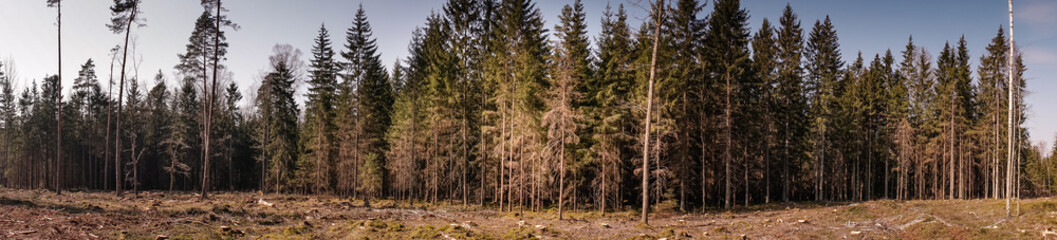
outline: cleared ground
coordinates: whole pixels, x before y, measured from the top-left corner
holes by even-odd
[[[374,201],[371,208],[362,207],[362,202],[324,196],[280,195],[248,193],[218,193],[203,202],[190,193],[143,192],[137,195],[127,194],[120,198],[109,192],[69,192],[59,195],[46,191],[0,189],[0,239],[155,239],[162,236],[172,239],[539,239],[880,239],[1043,239],[1050,227],[1057,227],[1057,202],[1047,198],[1024,200],[1020,207],[1021,215],[1006,218],[1005,200],[874,201],[859,203],[820,203],[774,204],[735,209],[731,211],[711,210],[701,213],[683,213],[673,210],[659,210],[651,216],[650,226],[638,223],[638,212],[632,210],[611,212],[603,216],[596,211],[572,211],[566,214],[568,219],[559,221],[553,208],[542,212],[503,212],[471,205],[417,205],[410,208],[406,202]]]

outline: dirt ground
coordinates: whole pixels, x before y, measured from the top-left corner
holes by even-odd
[[[204,202],[191,193],[142,192],[137,195],[127,194],[120,198],[109,192],[68,192],[58,195],[48,191],[0,189],[0,239],[156,239],[162,237],[170,239],[1040,239],[1049,234],[1051,239],[1057,239],[1048,229],[1057,226],[1057,202],[1047,198],[1023,200],[1020,207],[1021,213],[1014,217],[1006,217],[1004,200],[871,201],[860,203],[820,203],[770,204],[730,210],[708,210],[704,212],[684,213],[674,210],[655,210],[648,226],[638,222],[639,212],[630,209],[600,215],[597,211],[575,210],[566,213],[566,220],[557,220],[554,208],[539,212],[502,212],[473,205],[424,205],[408,206],[406,202],[372,201],[373,208],[363,208],[362,202],[327,196],[277,195],[240,192],[216,194]]]

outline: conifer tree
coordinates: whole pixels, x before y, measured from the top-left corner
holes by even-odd
[[[571,5],[565,5],[559,18],[561,23],[554,28],[560,41],[556,46],[551,78],[546,100],[549,110],[542,115],[542,123],[548,132],[546,158],[551,163],[557,158],[558,182],[558,220],[562,219],[564,200],[567,191],[565,187],[566,163],[566,156],[575,156],[576,149],[568,149],[579,143],[580,139],[578,133],[581,124],[582,114],[574,105],[581,98],[581,93],[577,91],[582,81],[589,76],[589,56],[588,41],[586,37],[586,27],[582,3],[578,0]]]
[[[450,179],[458,178],[458,187],[464,204],[468,204],[470,172],[475,168],[471,168],[471,162],[476,162],[478,157],[472,148],[479,141],[474,133],[479,132],[479,123],[478,118],[480,110],[477,103],[480,98],[481,75],[477,66],[481,61],[482,49],[477,49],[484,26],[483,12],[488,10],[483,8],[484,1],[474,0],[449,0],[442,9],[446,27],[451,32],[446,40],[451,58],[453,83],[455,87],[449,96],[450,106],[453,113],[452,122],[453,129],[451,133],[455,146],[452,163],[453,171],[460,174],[450,174]]]
[[[5,72],[5,67],[3,61],[0,61],[0,122],[3,123],[0,134],[4,135],[0,139],[3,143],[0,148],[3,153],[3,159],[0,163],[5,169],[1,183],[5,186],[12,186],[12,177],[8,173],[15,165],[12,159],[12,130],[14,127],[14,119],[16,115],[15,100],[14,90],[9,77]]]
[[[804,65],[807,73],[805,82],[809,93],[811,132],[811,140],[813,147],[811,157],[815,160],[813,165],[814,171],[814,182],[815,200],[821,200],[827,199],[824,194],[826,167],[827,160],[826,155],[830,151],[829,142],[827,136],[832,125],[834,110],[830,107],[834,104],[836,84],[839,80],[844,63],[841,59],[838,40],[835,29],[828,15],[824,21],[816,21],[807,41],[804,53],[806,61]]]
[[[121,116],[124,87],[125,86],[128,44],[133,24],[137,24],[137,26],[143,26],[140,22],[144,20],[139,16],[140,12],[138,7],[141,2],[140,0],[115,0],[113,5],[110,9],[112,13],[111,24],[106,25],[113,33],[118,34],[123,33],[125,34],[122,58],[121,65],[121,75],[119,83],[117,109],[117,116]],[[122,192],[122,185],[121,156],[122,148],[120,131],[121,127],[120,117],[117,117],[115,124],[118,133],[115,137],[115,149],[114,153],[115,159],[114,163],[116,184],[115,193],[120,196]]]
[[[428,192],[432,202],[437,201],[439,195],[443,193],[442,188],[456,184],[454,180],[455,176],[454,169],[457,156],[456,133],[453,129],[458,127],[455,116],[456,106],[454,97],[457,91],[456,80],[457,68],[455,55],[444,49],[450,49],[452,44],[450,30],[440,15],[433,15],[428,18],[422,47],[425,62],[422,74],[424,87],[426,118],[428,122],[428,150],[429,156],[424,165],[428,181]],[[444,188],[450,193],[455,188]]]
[[[1004,110],[1008,103],[1002,99],[1003,91],[1007,86],[1004,79],[1008,65],[1006,60],[1008,48],[1002,28],[999,28],[996,35],[986,47],[986,52],[980,57],[977,75],[978,82],[975,94],[977,101],[976,107],[979,112],[976,128],[978,132],[976,141],[984,147],[981,159],[985,162],[988,169],[982,172],[986,175],[984,188],[985,197],[997,198],[1001,195],[1000,161],[1004,156],[1004,147],[1001,143],[1005,135],[1001,128],[1003,124],[1001,120],[1006,114]]]
[[[215,10],[213,22],[214,30],[211,38],[213,46],[212,49],[212,83],[207,83],[205,78],[203,78],[203,96],[204,114],[203,118],[204,122],[203,145],[204,150],[203,155],[204,157],[202,174],[201,199],[206,199],[211,186],[209,181],[211,173],[209,169],[211,165],[210,161],[213,156],[211,152],[213,123],[215,114],[215,108],[219,94],[218,87],[218,74],[220,70],[220,63],[222,56],[226,54],[226,43],[222,26],[230,27],[237,30],[238,26],[228,19],[221,13],[228,10],[222,7],[222,0],[202,0],[202,6],[208,11]]]
[[[298,107],[294,99],[294,92],[293,85],[299,77],[301,65],[300,52],[289,45],[276,45],[273,49],[273,55],[269,57],[271,70],[264,78],[258,93],[258,108],[260,116],[263,122],[261,130],[267,132],[262,135],[268,138],[257,140],[264,144],[260,149],[271,165],[267,178],[271,179],[276,192],[280,192],[290,189],[297,156],[298,122]]]
[[[645,124],[642,142],[643,148],[642,153],[643,157],[642,164],[640,171],[642,182],[641,190],[642,194],[642,211],[641,220],[643,224],[648,224],[649,200],[649,180],[650,170],[649,163],[650,149],[649,144],[651,140],[650,133],[651,133],[653,102],[654,85],[657,71],[657,62],[658,50],[660,43],[661,27],[662,19],[664,19],[666,6],[662,0],[659,0],[652,5],[653,27],[652,41],[639,41],[640,43],[647,42],[653,46],[649,56],[650,66],[649,77],[647,81],[646,96],[646,114],[644,120]],[[644,27],[640,28],[639,38],[646,38],[650,35],[643,33],[649,30],[644,22]],[[640,49],[640,55],[645,55],[645,48]]]
[[[778,134],[781,147],[775,153],[780,152],[782,169],[782,202],[789,202],[791,198],[791,192],[794,188],[793,179],[798,170],[793,167],[800,167],[801,154],[803,150],[803,136],[806,132],[807,118],[806,112],[807,108],[803,83],[803,67],[801,63],[803,54],[803,31],[800,27],[800,22],[789,4],[787,4],[779,20],[779,27],[777,35],[778,58],[779,64],[778,81],[774,90],[776,104],[775,113],[775,119],[783,119]]]
[[[741,8],[740,1],[736,0],[726,0],[716,2],[709,23],[708,31],[706,35],[706,60],[710,62],[710,74],[717,77],[718,84],[722,86],[724,99],[721,101],[724,107],[723,140],[724,177],[726,185],[725,190],[724,206],[729,209],[733,203],[733,171],[732,166],[736,149],[734,138],[734,131],[745,131],[747,126],[735,126],[735,118],[742,118],[733,114],[744,114],[742,110],[747,103],[745,98],[754,93],[750,84],[752,76],[751,68],[752,60],[749,55],[749,35],[747,22],[749,18],[747,10]]]
[[[0,120],[3,124],[0,134],[4,135],[0,139],[3,143],[0,149],[3,153],[3,159],[1,163],[5,169],[1,183],[5,186],[15,186],[13,173],[17,171],[17,163],[13,153],[15,144],[13,143],[16,126],[16,117],[17,110],[15,93],[11,83],[12,79],[10,75],[6,72],[7,68],[1,60],[0,63]]]
[[[676,7],[662,25],[667,31],[660,42],[664,48],[659,49],[663,77],[658,81],[657,92],[659,98],[670,100],[658,106],[659,123],[656,127],[659,137],[664,139],[665,145],[669,145],[666,155],[672,160],[664,166],[671,171],[659,171],[670,173],[678,188],[680,210],[686,211],[686,197],[688,189],[693,183],[695,157],[691,153],[694,144],[690,134],[698,130],[694,127],[704,127],[704,123],[692,124],[695,120],[701,121],[706,111],[715,110],[703,98],[694,96],[695,92],[688,90],[697,88],[703,91],[712,91],[714,86],[704,73],[701,65],[695,64],[702,61],[703,43],[707,19],[697,17],[705,6],[696,0],[680,0],[675,3]]]
[[[753,57],[753,68],[756,80],[761,86],[756,87],[761,94],[757,107],[760,115],[760,130],[762,139],[761,146],[756,148],[762,151],[762,159],[764,183],[764,203],[770,202],[771,186],[771,173],[770,169],[775,147],[775,135],[779,117],[776,119],[775,109],[782,105],[776,96],[776,91],[774,87],[779,85],[779,72],[778,45],[773,28],[766,18],[762,22],[761,27],[753,37],[752,43]],[[751,192],[746,188],[746,193]]]
[[[325,25],[321,27],[312,50],[313,58],[310,63],[310,73],[308,98],[306,104],[304,125],[300,136],[302,152],[298,162],[299,178],[308,191],[316,193],[329,191],[333,189],[333,164],[334,142],[333,138],[334,128],[334,102],[337,73],[337,66],[333,58],[334,54]]]
[[[372,31],[365,12],[361,5],[358,10],[352,27],[348,28],[345,47],[349,51],[340,53],[345,60],[344,82],[340,85],[339,101],[346,104],[339,109],[339,118],[353,118],[340,126],[341,138],[341,152],[345,153],[341,159],[346,167],[361,163],[366,165],[366,154],[372,153],[376,156],[370,159],[376,163],[370,163],[380,169],[352,169],[360,176],[365,176],[367,170],[371,174],[383,174],[379,176],[373,176],[372,179],[384,179],[385,153],[387,147],[383,137],[390,123],[390,114],[393,102],[392,91],[386,71],[381,63]],[[372,190],[384,191],[384,181],[378,181],[380,186],[357,188],[363,190]],[[364,192],[365,204],[375,192]],[[352,184],[338,184],[350,191]],[[348,171],[350,169],[339,167],[339,171]],[[340,176],[338,180],[348,180]],[[358,182],[354,177],[352,183]]]
[[[424,124],[423,115],[421,111],[422,79],[404,72],[410,70],[403,67],[398,60],[394,65],[393,79],[401,83],[393,106],[392,125],[387,133],[386,138],[390,148],[386,155],[389,160],[385,168],[393,175],[390,181],[392,192],[397,198],[410,200],[417,197],[422,183],[419,152],[426,148],[422,147],[423,140],[419,134]],[[411,59],[417,58],[419,56],[412,56]]]
[[[239,103],[243,97],[238,86],[235,82],[231,82],[225,90],[223,105],[219,119],[218,132],[221,137],[219,149],[221,154],[226,160],[228,173],[226,177],[228,181],[228,186],[229,190],[234,190],[236,186],[236,180],[248,175],[241,171],[235,169],[245,165],[243,161],[235,161],[245,159],[248,155],[246,141],[245,120],[240,108]]]
[[[56,96],[57,112],[57,133],[55,166],[54,177],[54,189],[57,194],[61,194],[63,186],[63,176],[62,165],[64,165],[62,155],[63,150],[62,117],[62,74],[62,53],[61,34],[62,30],[61,11],[61,0],[47,0],[48,7],[55,7],[57,11],[57,41],[58,55],[57,59],[58,63],[58,92]]]
[[[914,149],[914,130],[911,124],[911,81],[916,77],[915,64],[917,49],[913,43],[912,36],[904,49],[901,53],[903,59],[899,64],[898,75],[895,80],[890,82],[888,89],[889,93],[888,117],[897,122],[893,136],[893,144],[895,149],[897,170],[896,185],[896,200],[904,200],[910,198],[910,171]]]
[[[586,82],[588,90],[587,101],[595,106],[587,113],[592,122],[591,150],[595,154],[594,158],[601,167],[594,183],[595,189],[599,191],[598,200],[601,214],[605,214],[606,208],[612,202],[620,203],[618,192],[622,188],[624,163],[622,146],[630,136],[626,132],[624,127],[629,121],[629,104],[628,97],[633,84],[631,65],[633,61],[631,32],[627,23],[627,15],[622,3],[614,14],[608,6],[603,15],[600,35],[597,39],[598,43],[596,70],[596,74]]]

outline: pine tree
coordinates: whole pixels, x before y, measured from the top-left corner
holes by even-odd
[[[210,188],[209,178],[211,174],[209,168],[211,165],[210,161],[213,155],[211,153],[211,146],[213,123],[217,103],[218,91],[218,74],[222,57],[226,52],[226,44],[222,26],[226,26],[237,30],[238,26],[222,15],[222,11],[227,11],[227,9],[222,7],[222,0],[203,0],[202,5],[207,11],[215,9],[214,30],[211,40],[213,40],[212,65],[212,82],[208,83],[203,79],[204,131],[203,135],[204,139],[203,146],[204,150],[203,154],[204,158],[202,176],[201,199],[207,199]]]
[[[62,75],[62,71],[61,30],[62,23],[61,18],[61,0],[47,0],[48,7],[55,7],[57,11],[57,41],[58,55],[57,59],[58,63],[58,92],[56,96],[57,112],[57,133],[55,166],[54,177],[54,189],[57,194],[61,194],[64,185],[62,165],[64,166],[62,154],[63,150],[62,129],[62,87],[61,83]]]
[[[116,34],[125,33],[121,67],[121,74],[118,91],[119,93],[117,107],[117,115],[121,116],[123,95],[126,76],[126,68],[129,38],[134,23],[138,26],[143,26],[139,22],[143,20],[137,15],[141,13],[138,7],[141,2],[140,0],[115,0],[113,5],[110,9],[112,13],[112,23],[107,25],[110,30]],[[121,153],[121,139],[119,130],[115,138],[115,159],[114,163],[116,184],[115,193],[120,196],[122,192]],[[120,116],[115,121],[115,129],[121,129],[121,125]]]

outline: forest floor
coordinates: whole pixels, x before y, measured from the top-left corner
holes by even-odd
[[[191,193],[142,192],[137,195],[129,193],[120,198],[109,192],[65,192],[61,196],[49,191],[0,189],[0,239],[155,239],[163,236],[172,239],[539,239],[881,239],[1038,239],[1057,236],[1048,229],[1057,226],[1057,202],[1049,198],[1027,199],[1020,205],[1021,215],[1006,218],[1005,200],[955,200],[899,201],[884,200],[855,203],[815,203],[769,204],[725,210],[718,209],[695,213],[682,213],[676,210],[656,210],[651,216],[649,225],[639,224],[639,212],[632,210],[610,212],[603,216],[596,211],[578,210],[567,211],[565,220],[556,220],[556,210],[550,209],[540,212],[501,212],[491,208],[443,203],[410,207],[404,202],[372,201],[373,208],[364,208],[361,202],[326,196],[260,194],[248,192],[220,192],[203,201]]]

